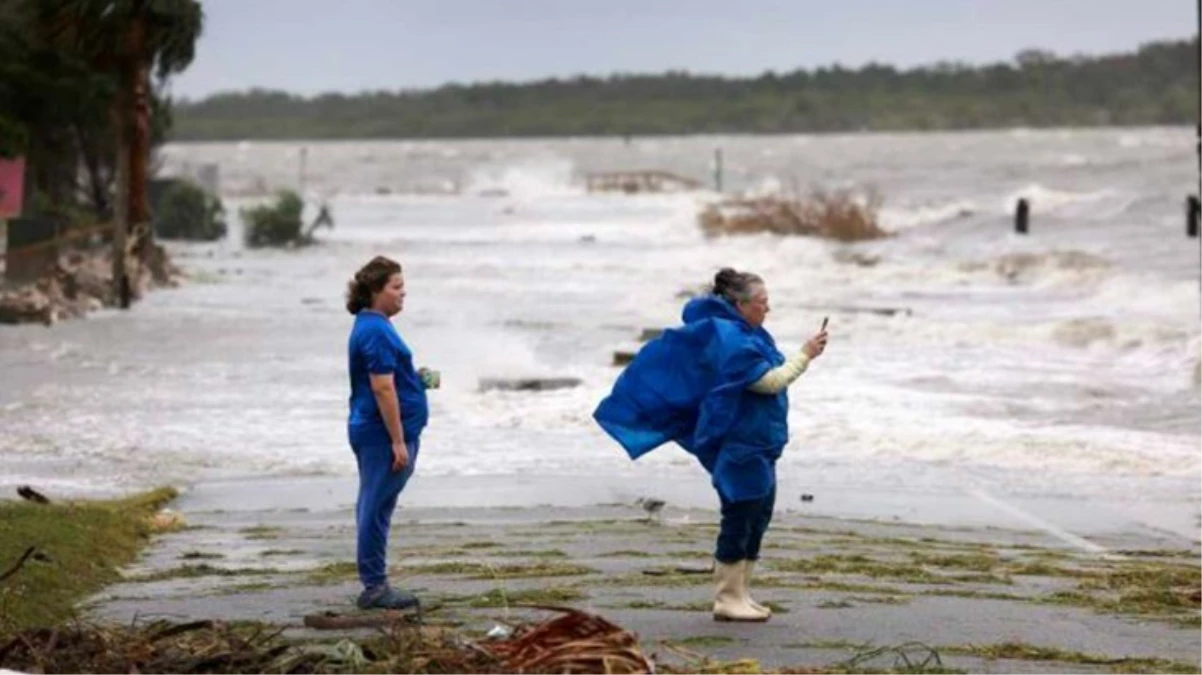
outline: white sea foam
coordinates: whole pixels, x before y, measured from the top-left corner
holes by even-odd
[[[1130,482],[1197,477],[1199,325],[1196,255],[1150,226],[1168,213],[1144,187],[1145,171],[1162,171],[1185,183],[1177,163],[1157,158],[1163,139],[1189,136],[1172,130],[1053,134],[1025,131],[973,134],[722,139],[731,166],[745,165],[749,182],[777,174],[877,186],[886,199],[881,221],[896,236],[859,245],[765,235],[704,239],[695,215],[716,194],[589,195],[580,187],[579,174],[635,164],[705,178],[713,139],[514,141],[313,144],[308,155],[308,191],[328,196],[337,224],[322,245],[294,251],[243,251],[237,241],[202,247],[173,245],[185,266],[207,281],[151,294],[133,313],[104,313],[46,331],[27,327],[0,329],[0,457],[22,477],[44,476],[75,486],[127,485],[230,475],[352,474],[345,440],[345,340],[350,318],[341,307],[343,286],[356,267],[379,252],[400,258],[411,294],[397,324],[422,364],[441,369],[444,388],[431,394],[432,419],[420,462],[422,472],[445,475],[547,473],[694,476],[694,462],[678,451],[660,451],[634,466],[590,418],[619,371],[609,365],[613,350],[635,348],[642,328],[675,325],[683,299],[725,265],[756,271],[768,281],[773,310],[768,325],[785,351],[795,350],[829,315],[832,345],[791,392],[793,439],[780,466],[783,472],[827,471],[880,483],[936,471],[1005,476],[1011,489],[1088,491],[1089,475]],[[169,145],[167,163],[220,161],[228,195],[296,183],[297,143]],[[1051,156],[1080,157],[1112,168],[1089,181],[1077,160],[1030,168],[1021,155],[995,161],[1022,179],[1000,184],[998,165],[965,163],[964,142],[991,157],[1007,157],[1014,143],[1046,143]],[[578,377],[574,388],[535,393],[479,391],[481,377]],[[1036,228],[1027,238],[1011,236],[1004,221],[1019,196],[1031,199]],[[441,181],[457,185],[460,195],[406,195],[404,187]],[[1142,162],[1119,172],[1129,155]],[[231,212],[251,200],[229,199]]]

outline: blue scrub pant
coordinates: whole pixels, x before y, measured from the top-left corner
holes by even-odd
[[[375,442],[352,445],[358,464],[359,490],[356,505],[357,551],[357,565],[360,579],[365,589],[387,585],[387,543],[392,517],[398,498],[414,471],[420,444],[420,438],[407,440],[409,461],[405,469],[398,472],[391,471],[393,458],[391,445]]]

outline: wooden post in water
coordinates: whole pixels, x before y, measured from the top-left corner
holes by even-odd
[[[1198,9],[1197,13],[1198,27],[1194,48],[1197,61],[1198,93],[1198,118],[1196,143],[1198,158],[1198,192],[1195,198],[1195,203],[1202,198],[1202,0],[1198,0]],[[1202,295],[1202,237],[1198,237],[1198,251],[1201,255],[1198,259],[1198,290]],[[1197,209],[1194,208],[1194,234],[1197,238]]]
[[[117,136],[117,159],[114,202],[114,232],[112,246],[112,273],[113,293],[120,309],[129,309],[131,296],[127,267],[128,257],[129,185],[129,156],[128,137],[122,124]]]
[[[715,149],[714,156],[714,181],[715,191],[722,192],[723,178],[723,153],[721,147]]]
[[[303,200],[305,189],[307,155],[307,147],[303,146],[299,150],[298,192]]]
[[[1028,233],[1029,227],[1029,201],[1025,198],[1020,198],[1017,203],[1015,214],[1015,232],[1024,235]]]
[[[1199,201],[1199,197],[1195,195],[1187,196],[1186,205],[1187,237],[1196,238],[1199,236],[1199,226],[1200,210],[1202,210],[1202,205]]]

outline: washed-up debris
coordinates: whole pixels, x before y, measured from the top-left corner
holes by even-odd
[[[151,531],[155,533],[162,533],[173,532],[181,529],[187,525],[183,517],[179,512],[165,508],[150,517],[148,524]]]
[[[613,356],[612,365],[616,366],[620,366],[628,364],[634,360],[636,353],[631,351],[620,350],[613,352]]]
[[[760,233],[764,232],[785,235],[815,236],[848,242],[875,239],[890,235],[878,225],[878,214],[881,203],[880,197],[870,193],[865,199],[859,199],[848,192],[826,192],[816,191],[807,198],[763,197],[744,199],[731,199],[706,207],[698,217],[699,225],[707,237]]]
[[[704,575],[713,573],[713,568],[712,564],[687,564],[677,565],[670,568],[650,568],[642,570],[642,574],[649,576],[695,575]]]
[[[81,623],[63,627],[24,631],[0,643],[0,668],[28,672],[214,673],[354,673],[358,672],[459,673],[651,673],[653,664],[642,654],[635,635],[599,616],[566,607],[533,606],[558,615],[540,623],[519,625],[497,639],[475,642],[449,629],[399,624],[379,636],[360,640],[345,639],[335,643],[306,644],[283,638],[281,627],[201,621],[179,624],[156,622],[134,627],[104,627]]]
[[[486,634],[486,637],[493,639],[502,639],[509,638],[512,634],[514,630],[510,627],[499,624],[495,624]]]
[[[571,608],[539,605],[539,609],[560,612],[559,616],[530,627],[518,627],[511,639],[483,644],[480,648],[500,658],[505,672],[536,673],[654,673],[652,663],[642,654],[635,635],[599,616]]]
[[[529,378],[482,378],[479,382],[479,391],[484,392],[493,390],[506,391],[546,391],[576,387],[582,383],[582,379],[571,377],[556,377],[542,378],[533,377]]]
[[[647,342],[655,339],[664,334],[664,328],[644,328],[638,338],[639,342]]]
[[[305,615],[302,622],[306,627],[318,630],[343,630],[360,628],[385,627],[401,623],[419,623],[421,615],[418,611],[382,610],[381,611],[361,612],[345,614],[329,611]]]
[[[107,250],[73,251],[60,255],[48,265],[35,282],[0,290],[0,324],[41,323],[49,325],[64,319],[81,317],[91,311],[116,304],[111,275],[111,263]],[[134,267],[131,288],[133,298],[140,298],[152,287],[177,286],[180,273],[162,246],[155,245],[150,249],[147,264]]]
[[[44,495],[28,485],[22,485],[17,488],[17,492],[20,497],[25,500],[40,504],[49,504],[50,500]]]
[[[198,621],[184,624],[153,623],[137,628],[106,628],[83,624],[25,631],[13,637],[0,647],[0,667],[28,672],[193,673],[220,672],[231,673],[288,672],[304,673],[329,672],[326,656],[307,654],[280,639],[278,630],[262,626],[238,631],[220,622]]]
[[[28,546],[21,556],[7,569],[0,574],[0,582],[1,582],[15,575],[24,565],[31,558],[37,559],[38,553],[36,547],[32,546]]]
[[[689,191],[698,189],[702,186],[698,180],[659,170],[645,170],[641,171],[624,171],[589,173],[585,177],[587,191],[591,193],[600,192],[619,192],[627,194]]]

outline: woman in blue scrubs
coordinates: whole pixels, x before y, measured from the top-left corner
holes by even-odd
[[[413,354],[390,321],[403,310],[406,290],[400,263],[378,255],[358,271],[348,286],[346,308],[355,317],[348,343],[348,367],[351,390],[348,436],[358,464],[359,488],[356,506],[357,546],[357,567],[363,590],[356,602],[361,609],[406,609],[420,606],[414,594],[388,584],[386,550],[392,516],[399,496],[414,471],[420,445],[420,436],[429,418],[425,384],[413,365]]]

